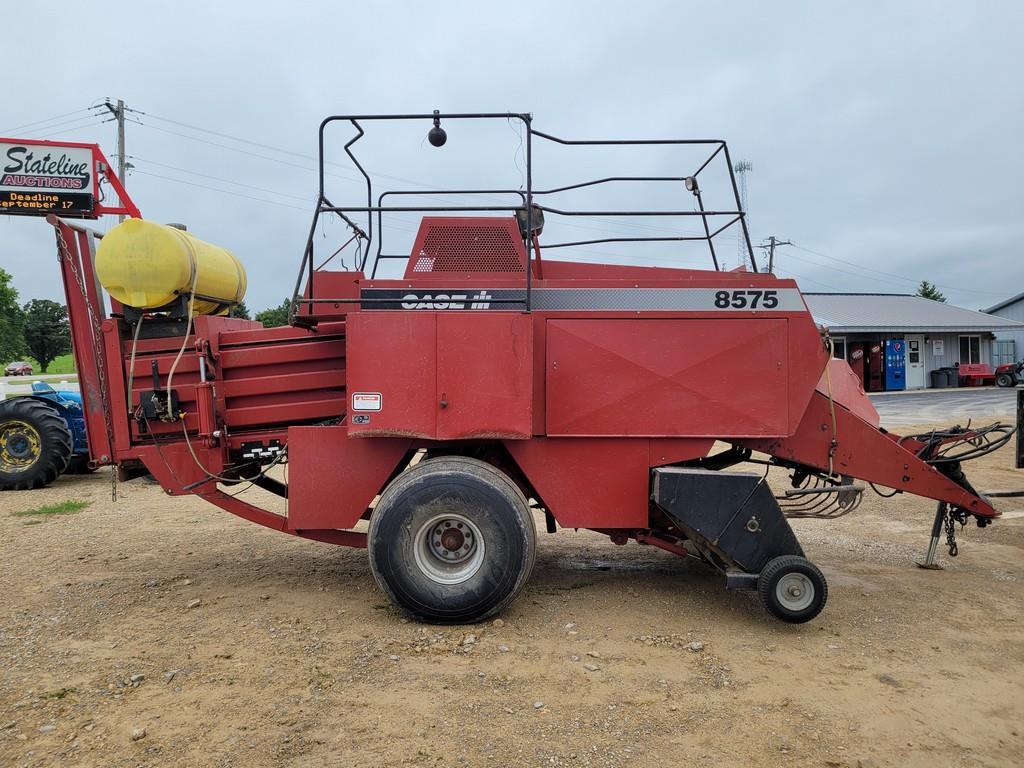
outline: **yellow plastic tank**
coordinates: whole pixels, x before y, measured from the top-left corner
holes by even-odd
[[[227,250],[205,242],[180,229],[141,219],[128,219],[109,231],[102,239],[97,250],[95,266],[101,283],[114,299],[135,309],[152,310],[167,306],[180,296],[195,292],[194,314],[222,314],[243,300],[246,289],[246,277],[244,269],[236,257]]]

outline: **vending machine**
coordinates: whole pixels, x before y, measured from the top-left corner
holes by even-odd
[[[866,363],[867,373],[868,391],[884,391],[884,366],[882,346],[882,342],[870,342],[865,344],[867,362]]]
[[[885,391],[892,391],[904,390],[906,386],[905,374],[906,370],[906,360],[905,341],[901,339],[893,339],[885,341]]]

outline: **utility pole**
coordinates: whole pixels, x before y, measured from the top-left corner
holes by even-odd
[[[762,244],[756,247],[768,251],[768,272],[773,274],[774,268],[774,258],[775,248],[778,246],[792,245],[791,241],[780,241],[772,234],[768,239],[768,244]]]
[[[126,169],[125,132],[125,106],[123,100],[118,99],[116,107],[108,100],[103,104],[114,116],[118,123],[117,142],[118,170],[117,175],[122,184],[126,189],[126,179],[125,175]],[[119,223],[124,221],[126,215],[122,214],[119,217]]]

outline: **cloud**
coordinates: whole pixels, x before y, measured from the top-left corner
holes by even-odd
[[[473,3],[289,3],[254,11],[252,4],[181,2],[147,15],[137,3],[110,3],[101,15],[88,5],[25,6],[20,24],[25,30],[46,26],[63,45],[41,48],[33,35],[5,40],[5,59],[32,63],[7,80],[0,130],[81,108],[105,96],[124,99],[144,125],[128,125],[128,151],[137,169],[127,185],[145,215],[159,221],[185,221],[197,235],[235,251],[249,270],[249,307],[275,306],[290,290],[306,238],[317,181],[309,160],[178,126],[154,115],[314,156],[318,122],[330,113],[450,110],[534,112],[536,128],[569,137],[664,136],[726,138],[736,159],[750,160],[749,207],[754,240],[774,234],[856,266],[793,249],[778,252],[780,270],[804,280],[806,289],[912,291],[920,278],[939,283],[953,302],[976,308],[1024,289],[1022,202],[1024,101],[1018,97],[1020,4],[909,3],[869,9],[831,4],[519,3],[514,6]],[[449,126],[450,144],[439,151],[421,145],[424,126],[387,144],[364,143],[367,165],[394,176],[430,183],[519,184],[518,137],[507,125],[479,136],[463,125]],[[51,233],[42,221],[0,217],[0,265],[12,272],[23,299],[61,296]],[[537,183],[594,177],[601,166],[587,151],[556,158],[538,147]],[[685,165],[683,158],[660,150],[608,159],[609,167],[672,173]],[[98,142],[113,157],[113,125],[63,125],[54,137]],[[632,250],[600,249],[624,260],[673,259],[677,250]],[[407,247],[416,216],[392,222],[394,248]],[[633,193],[636,205],[659,205],[663,201],[646,191]],[[325,250],[344,233],[336,226],[322,240]],[[735,242],[721,248],[735,262]]]

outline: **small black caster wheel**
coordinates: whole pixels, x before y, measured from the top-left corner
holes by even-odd
[[[797,556],[782,556],[771,560],[760,573],[758,580],[758,591],[764,607],[777,618],[789,623],[804,623],[816,617],[825,606],[828,593],[827,582],[819,569],[805,558]]]

